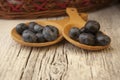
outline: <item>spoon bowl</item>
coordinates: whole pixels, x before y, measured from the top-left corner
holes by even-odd
[[[53,41],[49,42],[39,43],[31,43],[23,41],[22,37],[20,37],[22,36],[17,33],[15,27],[11,32],[12,38],[17,42],[21,44],[21,45],[34,47],[38,47],[47,46],[55,44],[59,42],[63,39],[63,37],[61,33],[61,30],[62,26],[56,23],[48,21],[38,21],[40,22],[35,22],[44,26],[48,24],[51,25],[55,26],[59,31],[59,35],[57,39]]]
[[[67,18],[66,18],[59,20],[55,20],[41,21],[36,21],[36,23],[37,23],[44,26],[47,25],[51,25],[56,27],[59,31],[59,37],[55,40],[50,42],[38,43],[31,43],[23,41],[22,37],[20,37],[22,36],[17,33],[15,28],[12,29],[11,34],[11,35],[13,39],[14,40],[20,44],[26,46],[34,47],[38,47],[49,46],[55,44],[59,42],[63,39],[62,32],[63,27],[69,20],[68,16]],[[81,15],[84,20],[87,20],[88,16],[86,15],[88,14],[82,13],[78,15]],[[30,24],[28,23],[30,22],[26,23],[26,24]]]
[[[68,16],[69,14],[70,20],[65,26],[62,32],[63,35],[65,39],[74,45],[83,49],[88,50],[95,50],[93,51],[97,50],[101,50],[109,47],[110,44],[105,46],[92,46],[86,45],[74,40],[69,37],[69,32],[72,27],[76,27],[80,29],[80,28],[84,27],[84,26],[86,23],[86,21],[81,18],[78,14],[77,10],[74,8],[67,8],[67,11],[66,9]]]

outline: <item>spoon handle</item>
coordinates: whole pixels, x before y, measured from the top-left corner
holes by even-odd
[[[70,18],[70,23],[78,24],[82,26],[84,26],[85,22],[86,24],[85,20],[82,20],[84,19],[80,16],[79,15],[79,14],[76,8],[67,8],[66,11]]]

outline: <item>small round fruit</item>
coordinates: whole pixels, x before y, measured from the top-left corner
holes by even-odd
[[[55,27],[51,25],[47,25],[45,26],[51,28],[51,29],[55,34],[59,34],[59,30]]]
[[[82,27],[80,30],[81,33],[87,32],[85,30],[85,27]]]
[[[70,29],[69,34],[70,38],[77,40],[78,39],[81,32],[80,32],[79,28],[74,27]]]
[[[30,22],[28,25],[30,29],[34,29],[34,26],[38,23],[34,22]]]
[[[28,25],[30,30],[33,32],[36,32],[34,30],[34,26],[38,23],[34,22],[30,22]]]
[[[36,24],[34,27],[34,31],[37,32],[42,32],[43,28],[41,25]]]
[[[28,29],[28,26],[26,24],[22,23],[21,23],[17,25],[16,28],[17,33],[19,33],[21,35],[22,34],[24,30]]]
[[[97,33],[98,32],[100,28],[100,24],[96,21],[92,20],[89,20],[85,25],[85,31],[88,32],[93,33]]]
[[[22,37],[25,42],[36,43],[37,42],[37,38],[35,34],[34,32],[33,34],[33,32],[29,30],[25,30],[22,34]]]
[[[46,41],[42,33],[38,33],[36,34],[37,38],[37,42],[45,42]]]
[[[90,45],[92,46],[95,45],[95,36],[93,34],[87,33],[81,33],[79,36],[79,42],[83,44]]]
[[[25,30],[24,30],[22,34],[25,33],[34,33],[28,29],[27,29]]]
[[[100,35],[104,35],[102,31],[98,31],[96,34],[97,36]]]
[[[97,36],[96,34],[96,41],[98,46],[104,46],[110,44],[111,40],[110,37],[109,37],[106,35],[102,34],[98,34]]]
[[[43,33],[44,38],[48,41],[53,41],[57,39],[58,38],[58,34],[54,34],[56,33],[49,27],[44,27],[43,30],[42,35]]]

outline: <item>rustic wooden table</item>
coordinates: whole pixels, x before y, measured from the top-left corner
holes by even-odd
[[[31,21],[29,20],[0,20],[0,80],[120,80],[120,51],[119,53],[120,47],[120,5],[116,6],[112,6],[108,8],[95,12],[89,13],[89,19],[93,19],[99,21],[101,25],[101,30],[105,32],[110,36],[112,40],[111,47],[107,49],[100,51],[93,52],[91,51],[86,51],[77,47],[74,46],[65,40],[60,43],[57,44],[52,46],[41,48],[35,48],[22,46],[11,39],[10,33],[11,29],[17,24],[21,22]],[[51,18],[54,19],[60,19],[58,18]],[[44,19],[45,20],[48,18]],[[33,21],[35,20],[30,20]]]

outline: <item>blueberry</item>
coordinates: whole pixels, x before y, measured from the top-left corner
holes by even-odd
[[[69,35],[72,39],[77,40],[78,39],[81,32],[80,32],[79,28],[74,27],[70,29],[69,34]]]
[[[30,29],[34,29],[34,26],[38,23],[34,22],[30,22],[28,25]]]
[[[51,29],[55,34],[59,34],[59,30],[55,27],[51,25],[47,25],[45,26],[51,28]]]
[[[48,41],[53,41],[58,38],[58,34],[55,34],[55,30],[54,32],[52,28],[51,30],[51,28],[47,26],[48,27],[44,27],[43,30],[42,35],[43,33],[44,38]]]
[[[96,44],[99,46],[104,46],[110,44],[111,41],[110,37],[106,36],[108,35],[101,34],[97,34],[96,37]]]
[[[81,33],[87,32],[85,30],[85,27],[82,27],[80,30]]]
[[[28,29],[28,26],[26,24],[22,23],[21,23],[17,25],[16,28],[17,33],[19,33],[21,35],[24,30]]]
[[[36,34],[37,38],[37,42],[45,42],[46,41],[42,33],[38,33]]]
[[[28,25],[30,30],[33,32],[36,32],[34,30],[34,26],[38,23],[34,22],[30,22]]]
[[[98,32],[100,28],[100,24],[96,21],[92,20],[89,20],[85,25],[85,31],[88,32],[93,33],[97,33]]]
[[[102,31],[98,31],[96,34],[96,36],[100,35],[104,35]]]
[[[92,46],[95,45],[95,36],[93,34],[87,33],[81,33],[79,36],[79,42],[83,44],[90,45]]]
[[[27,29],[25,30],[24,30],[22,34],[25,33],[34,33],[28,29]]]
[[[43,28],[43,26],[36,24],[34,27],[34,31],[37,32],[42,32]]]
[[[25,42],[35,43],[37,41],[37,37],[36,36],[34,32],[33,34],[33,32],[29,30],[26,30],[22,33],[22,37]]]

